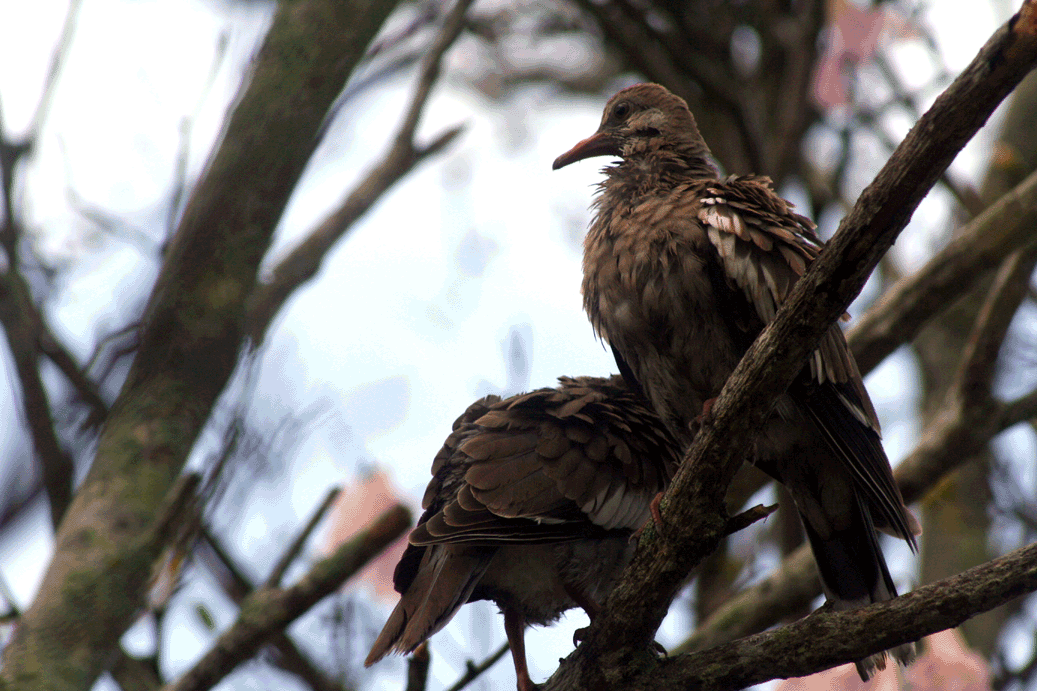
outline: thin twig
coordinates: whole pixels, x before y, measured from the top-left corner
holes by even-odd
[[[474,664],[471,660],[467,661],[465,674],[446,691],[459,691],[477,678],[491,667],[505,655],[510,649],[509,643],[504,643],[500,648],[484,660],[478,664]]]
[[[408,660],[407,671],[407,680],[406,691],[425,691],[427,684],[429,668],[431,659],[427,640],[418,646],[410,656]]]
[[[325,498],[313,513],[309,520],[275,565],[263,587],[278,587],[286,571],[297,556],[314,530],[323,518],[341,492],[341,488],[333,487],[328,492]]]

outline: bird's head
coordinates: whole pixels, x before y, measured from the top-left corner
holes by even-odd
[[[694,119],[684,100],[658,84],[645,83],[629,87],[618,92],[606,104],[600,126],[594,134],[557,158],[552,165],[555,170],[577,161],[596,156],[612,156],[628,159],[664,152],[668,155],[677,157],[695,165],[704,164],[708,166],[709,150],[701,136]]]

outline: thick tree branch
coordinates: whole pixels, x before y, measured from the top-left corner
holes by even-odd
[[[590,626],[584,642],[548,681],[548,688],[584,688],[619,687],[656,664],[648,647],[674,596],[693,566],[716,547],[724,522],[723,495],[742,459],[742,448],[769,413],[775,395],[788,385],[823,332],[846,308],[934,182],[1000,102],[1037,62],[1037,2],[1031,1],[987,42],[975,59],[916,124],[840,226],[840,230],[788,298],[776,318],[757,339],[723,389],[712,410],[712,422],[699,432],[663,501],[662,516],[668,527],[666,540],[660,539],[650,523],[638,551],[603,611]]]
[[[975,615],[987,611],[1037,589],[1037,545],[1029,545],[1005,556],[889,601],[856,610],[839,612],[824,609],[776,631],[759,634],[701,652],[684,655],[662,661],[657,669],[634,678],[626,689],[671,689],[728,690],[739,689],[772,679],[808,675],[844,662],[858,659],[960,624]]]
[[[270,323],[293,291],[318,273],[328,252],[377,201],[390,188],[421,162],[444,149],[462,132],[462,126],[457,126],[439,134],[432,142],[422,146],[415,145],[414,136],[433,85],[438,78],[443,56],[459,35],[464,25],[464,17],[473,0],[458,0],[448,14],[421,65],[414,95],[388,152],[332,213],[273,269],[270,281],[257,285],[249,301],[247,332],[254,343],[262,342]]]
[[[245,301],[254,286],[259,265],[287,201],[315,147],[321,123],[363,51],[395,3],[390,0],[344,3],[328,0],[301,0],[280,6],[266,40],[254,59],[250,82],[229,119],[221,145],[189,201],[142,319],[141,347],[99,439],[95,461],[60,526],[56,551],[33,606],[27,611],[5,653],[0,679],[10,689],[89,689],[110,659],[120,637],[143,603],[150,567],[161,551],[162,543],[148,538],[158,503],[179,475],[194,442],[236,364],[242,348]]]
[[[396,505],[385,512],[368,527],[343,544],[330,556],[318,562],[294,585],[288,588],[265,587],[250,594],[243,603],[237,621],[219,637],[211,650],[194,667],[175,682],[164,687],[163,691],[206,691],[242,662],[253,656],[262,644],[337,588],[383,550],[409,527],[411,522],[410,512],[401,505]]]

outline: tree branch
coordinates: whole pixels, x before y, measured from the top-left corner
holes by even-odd
[[[822,610],[778,630],[752,636],[718,647],[661,661],[657,670],[642,673],[625,688],[724,690],[740,689],[772,679],[807,675],[893,647],[960,624],[975,615],[987,611],[1037,589],[1037,548],[1035,544],[889,601],[850,611]]]
[[[973,326],[969,349],[963,354],[956,383],[949,392],[943,409],[915,451],[899,465],[895,474],[907,503],[918,501],[944,477],[968,460],[995,436],[1009,427],[1037,414],[1037,392],[1005,404],[998,404],[991,397],[989,389],[997,354],[1009,324],[1025,294],[1037,255],[1035,247],[1017,252],[1005,262],[989,291],[988,297]],[[788,557],[770,577],[732,598],[674,651],[679,653],[697,650],[760,631],[782,620],[788,612],[806,606],[821,593],[814,565],[808,549],[804,546]]]
[[[742,449],[769,413],[775,395],[788,385],[824,331],[840,316],[936,179],[999,103],[1037,62],[1037,2],[1029,0],[1015,17],[997,31],[972,62],[917,123],[840,226],[840,230],[792,292],[773,322],[762,332],[726,384],[712,409],[712,423],[701,428],[662,503],[662,516],[668,528],[666,539],[660,539],[651,523],[646,529],[639,550],[601,613],[590,626],[584,642],[548,681],[547,688],[579,688],[624,687],[631,675],[657,665],[648,647],[674,596],[692,567],[715,548],[724,524],[724,493],[742,460]]]
[[[175,682],[163,687],[163,691],[203,691],[213,686],[242,662],[253,656],[261,645],[337,588],[383,550],[410,526],[412,516],[406,508],[398,504],[386,511],[367,528],[342,545],[330,556],[318,562],[294,585],[288,588],[265,587],[250,594],[242,604],[237,621],[221,635],[212,648],[195,666]]]
[[[34,452],[42,472],[43,484],[49,500],[52,524],[56,529],[72,500],[74,473],[74,465],[71,457],[62,446],[55,431],[51,405],[39,368],[39,347],[40,325],[28,284],[13,265],[8,271],[0,275],[0,322],[14,361],[22,394],[21,404],[32,439]]]

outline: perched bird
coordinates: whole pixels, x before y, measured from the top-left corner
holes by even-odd
[[[768,178],[753,176],[720,177],[685,101],[657,84],[641,84],[619,91],[606,105],[599,129],[553,162],[555,170],[588,157],[611,156],[622,160],[607,168],[595,202],[596,216],[585,239],[583,304],[597,335],[609,343],[625,380],[644,393],[675,437],[686,446],[708,414],[711,404],[753,340],[772,319],[792,287],[823,248],[810,220],[791,211],[791,204],[773,192]],[[878,543],[876,527],[904,539],[915,549],[919,525],[905,506],[881,443],[878,419],[840,328],[833,324],[761,429],[751,453],[756,465],[785,485],[796,502],[828,599],[841,609],[894,598],[897,593]],[[885,654],[857,663],[863,679],[885,665]],[[894,656],[906,664],[914,647],[894,649]]]
[[[592,619],[635,549],[630,536],[650,518],[652,499],[667,486],[680,461],[680,446],[645,401],[619,378],[562,377],[558,388],[545,388],[503,400],[491,395],[471,405],[457,421],[432,465],[432,478],[423,497],[424,512],[394,573],[394,587],[403,595],[374,644],[365,664],[371,665],[390,652],[407,653],[444,627],[464,603],[492,599],[501,609],[521,691],[533,690],[525,659],[523,632],[526,624],[545,625],[556,620],[563,612],[579,605]]]

